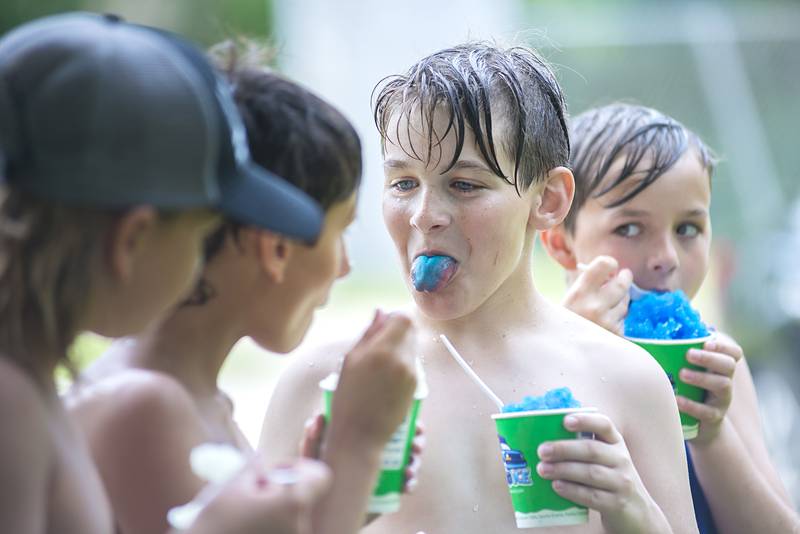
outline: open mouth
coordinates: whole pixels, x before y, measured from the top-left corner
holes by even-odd
[[[433,292],[441,290],[451,282],[458,268],[458,262],[450,256],[444,255],[420,255],[414,259],[411,271],[411,280],[416,290],[420,292]]]

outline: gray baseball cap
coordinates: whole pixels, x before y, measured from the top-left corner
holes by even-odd
[[[323,211],[313,199],[283,179],[255,164],[250,158],[245,131],[226,82],[213,70],[200,49],[169,32],[123,22],[116,16],[85,13],[72,13],[41,18],[14,29],[0,40],[0,176],[12,186],[44,198],[75,205],[115,208],[146,204],[165,209],[214,208],[233,219],[310,243],[317,239],[323,222]]]

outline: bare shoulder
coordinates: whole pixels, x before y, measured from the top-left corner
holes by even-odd
[[[149,370],[127,369],[85,385],[73,395],[69,407],[71,414],[84,432],[110,498],[118,524],[128,532],[153,532],[166,530],[164,519],[167,509],[191,499],[203,484],[189,469],[188,457],[192,448],[206,441],[206,428],[190,394],[177,380],[165,374]]]
[[[647,351],[633,343],[608,331],[568,310],[562,308],[551,315],[563,331],[559,338],[571,340],[569,350],[573,351],[579,361],[585,360],[585,365],[602,376],[606,385],[604,394],[609,405],[617,407],[621,413],[632,415],[632,411],[639,412],[652,409],[670,411],[674,409],[674,395],[669,381],[665,373]]]
[[[295,351],[289,355],[290,361],[280,378],[281,383],[297,385],[303,384],[316,386],[318,382],[332,372],[338,372],[345,355],[355,344],[356,338],[342,338],[321,342],[306,342]]]
[[[71,393],[67,405],[72,415],[87,434],[95,453],[104,446],[123,447],[130,443],[140,444],[145,441],[166,444],[180,436],[190,437],[202,434],[202,422],[189,392],[175,379],[165,374],[149,370],[127,369],[96,381],[85,384]]]
[[[554,306],[557,310],[551,315],[559,324],[560,329],[570,332],[565,338],[571,340],[574,347],[582,353],[590,356],[597,364],[608,368],[609,372],[618,372],[621,376],[660,371],[658,366],[645,350],[631,342],[560,306]]]
[[[168,375],[159,372],[141,369],[126,369],[105,377],[85,382],[79,382],[66,399],[70,410],[81,410],[104,407],[106,412],[120,414],[136,414],[145,410],[154,410],[169,415],[193,405],[190,394],[180,382]]]

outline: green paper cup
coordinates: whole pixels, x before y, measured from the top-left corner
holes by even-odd
[[[679,379],[679,370],[684,367],[692,370],[705,371],[705,369],[690,363],[686,359],[686,354],[690,348],[702,348],[705,342],[712,338],[711,335],[700,338],[671,340],[653,339],[626,338],[644,349],[652,355],[666,373],[672,385],[676,395],[680,395],[697,402],[703,402],[705,395],[705,390],[696,386],[687,384]],[[699,431],[699,421],[695,418],[680,411],[680,417],[684,439],[689,440],[694,439]]]
[[[427,396],[427,387],[423,378],[419,378],[420,368],[418,364],[418,386],[410,409],[406,418],[392,435],[384,449],[381,458],[381,471],[366,510],[370,513],[377,513],[382,514],[395,512],[400,509],[400,501],[405,481],[405,470],[408,464],[412,443],[416,429],[416,421],[422,399]],[[319,383],[323,392],[324,416],[328,424],[330,419],[333,397],[338,381],[338,374],[333,373]]]
[[[537,450],[540,444],[547,441],[583,438],[578,433],[567,431],[563,425],[563,418],[570,413],[595,412],[595,408],[570,408],[564,409],[502,413],[492,415],[496,425],[507,482],[518,528],[546,527],[582,524],[588,522],[588,511],[586,507],[579,505],[560,496],[552,489],[552,482],[540,477],[536,470],[539,459]]]

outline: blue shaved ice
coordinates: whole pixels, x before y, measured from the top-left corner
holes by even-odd
[[[502,409],[503,413],[527,411],[548,410],[552,409],[577,408],[581,406],[580,402],[573,397],[571,390],[567,387],[562,387],[547,391],[544,395],[536,397],[532,396],[525,396],[522,401],[518,403],[506,404]]]
[[[692,308],[685,294],[681,291],[674,292],[648,293],[639,300],[631,301],[624,325],[624,333],[627,337],[643,339],[690,339],[704,337],[710,333],[708,328],[702,321],[698,312]]]

